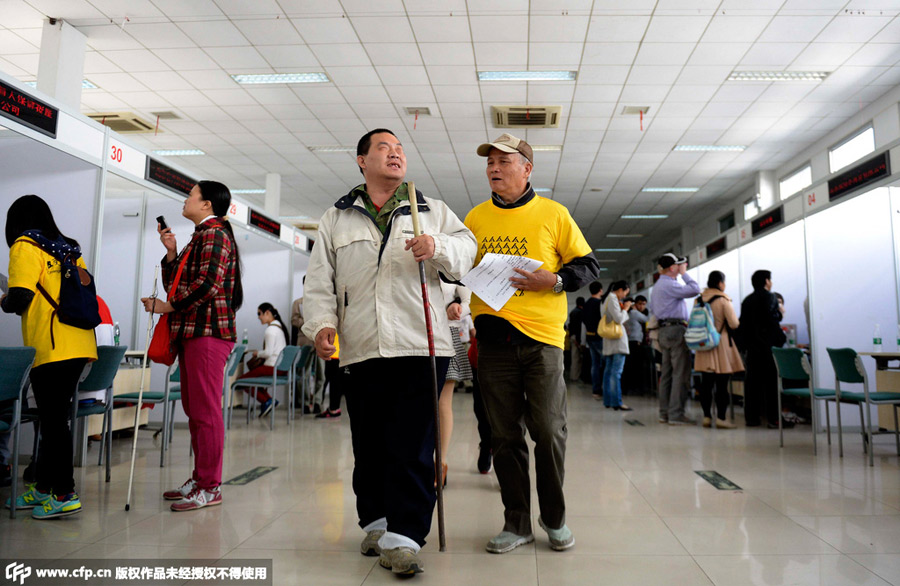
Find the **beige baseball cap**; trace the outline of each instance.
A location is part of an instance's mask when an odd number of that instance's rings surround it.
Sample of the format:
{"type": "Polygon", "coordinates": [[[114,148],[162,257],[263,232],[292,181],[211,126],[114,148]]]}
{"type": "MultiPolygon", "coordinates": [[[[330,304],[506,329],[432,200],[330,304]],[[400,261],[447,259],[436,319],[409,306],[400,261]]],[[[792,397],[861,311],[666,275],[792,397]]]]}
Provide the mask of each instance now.
{"type": "Polygon", "coordinates": [[[488,156],[492,148],[496,148],[502,152],[511,153],[517,152],[526,157],[529,161],[533,163],[533,150],[531,146],[523,140],[506,133],[504,133],[492,142],[481,144],[476,151],[479,156],[486,157],[488,156]]]}

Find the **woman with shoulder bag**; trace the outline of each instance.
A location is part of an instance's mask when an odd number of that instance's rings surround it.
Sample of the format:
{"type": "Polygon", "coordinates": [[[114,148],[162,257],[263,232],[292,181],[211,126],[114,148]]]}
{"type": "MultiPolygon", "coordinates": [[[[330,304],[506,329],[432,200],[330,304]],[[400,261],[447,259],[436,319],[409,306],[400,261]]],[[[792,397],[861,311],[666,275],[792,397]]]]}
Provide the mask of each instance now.
{"type": "Polygon", "coordinates": [[[181,375],[182,404],[188,417],[194,458],[192,477],[180,487],[163,493],[164,499],[177,501],[170,506],[173,511],[187,511],[222,503],[221,485],[224,443],[224,428],[221,403],[225,363],[236,340],[235,315],[243,300],[239,254],[233,231],[226,217],[232,196],[225,185],[212,181],[202,181],[194,186],[185,202],[182,215],[196,224],[189,244],[178,254],[175,237],[170,228],[158,229],[161,240],[167,251],[162,263],[163,282],[169,298],[164,302],[150,298],[141,298],[145,311],[169,314],[169,331],[177,352],[181,375]],[[171,287],[178,277],[177,287],[171,287]]]}
{"type": "Polygon", "coordinates": [[[712,414],[711,410],[714,386],[717,414],[716,427],[722,429],[734,429],[735,425],[726,418],[729,397],[728,386],[730,378],[733,373],[745,371],[737,345],[731,339],[730,330],[735,330],[740,324],[730,298],[725,293],[725,275],[719,271],[712,271],[709,275],[706,289],[701,294],[700,299],[711,309],[714,320],[714,326],[720,334],[720,340],[717,346],[710,350],[696,352],[694,370],[701,373],[700,400],[704,412],[703,426],[709,428],[712,422],[712,414]]]}
{"type": "MultiPolygon", "coordinates": [[[[620,335],[615,338],[603,338],[604,369],[603,398],[604,406],[615,410],[632,411],[630,407],[622,403],[621,377],[626,357],[629,353],[627,332],[623,327],[619,327],[620,335]]],[[[602,308],[602,315],[605,320],[621,325],[629,320],[628,311],[633,303],[623,301],[628,294],[630,289],[626,281],[618,281],[611,284],[602,308]]]]}
{"type": "Polygon", "coordinates": [[[59,304],[62,279],[62,258],[70,257],[80,269],[86,269],[78,243],[61,233],[46,202],[35,194],[17,198],[8,211],[5,234],[10,250],[8,293],[0,299],[3,311],[22,316],[23,344],[36,348],[36,353],[30,379],[38,410],[41,436],[36,467],[36,483],[16,498],[15,509],[32,509],[32,517],[41,520],[71,515],[81,512],[81,504],[75,489],[73,466],[73,444],[69,420],[79,380],[87,363],[98,359],[93,329],[84,329],[61,322],[56,310],[59,304]]]}

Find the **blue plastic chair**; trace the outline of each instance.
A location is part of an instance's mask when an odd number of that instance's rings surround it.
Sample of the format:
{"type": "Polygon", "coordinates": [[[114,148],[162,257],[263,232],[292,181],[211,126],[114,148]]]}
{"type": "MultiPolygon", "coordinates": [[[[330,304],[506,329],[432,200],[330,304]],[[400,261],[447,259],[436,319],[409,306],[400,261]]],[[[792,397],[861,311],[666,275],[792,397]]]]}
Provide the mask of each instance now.
{"type": "Polygon", "coordinates": [[[16,515],[15,502],[17,498],[18,458],[21,423],[21,408],[23,395],[29,379],[29,374],[33,364],[36,352],[34,348],[28,347],[9,347],[0,349],[0,401],[12,401],[11,418],[9,422],[0,419],[0,433],[13,432],[13,444],[11,454],[11,473],[10,518],[14,519],[16,515]]]}
{"type": "Polygon", "coordinates": [[[77,418],[103,414],[102,426],[104,438],[100,445],[98,465],[102,464],[105,446],[106,462],[106,482],[110,482],[110,464],[112,425],[113,391],[113,382],[128,346],[97,346],[98,360],[90,363],[87,375],[78,385],[78,392],[85,392],[106,391],[106,396],[103,404],[96,404],[79,407],[77,393],[73,401],[71,418],[73,434],[73,447],[76,440],[74,431],[77,418]]]}
{"type": "MultiPolygon", "coordinates": [[[[240,388],[263,388],[270,389],[270,393],[274,401],[277,387],[281,385],[286,386],[286,398],[288,402],[287,415],[287,423],[291,423],[293,412],[294,386],[294,380],[296,365],[300,357],[300,347],[288,345],[284,348],[278,356],[272,376],[244,378],[236,380],[232,385],[232,390],[240,388]],[[286,372],[286,375],[278,375],[282,371],[286,372]]],[[[253,400],[247,410],[247,421],[250,422],[250,414],[255,405],[256,391],[253,391],[253,400]]],[[[274,429],[275,411],[274,406],[270,414],[270,428],[274,429]]]]}

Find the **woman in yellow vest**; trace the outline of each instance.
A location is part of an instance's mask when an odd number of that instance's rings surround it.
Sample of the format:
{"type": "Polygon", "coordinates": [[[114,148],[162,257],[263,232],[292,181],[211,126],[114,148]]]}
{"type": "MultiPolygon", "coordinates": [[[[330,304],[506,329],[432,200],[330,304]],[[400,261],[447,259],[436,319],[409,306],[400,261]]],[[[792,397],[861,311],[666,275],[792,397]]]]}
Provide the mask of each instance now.
{"type": "Polygon", "coordinates": [[[49,298],[58,304],[62,272],[60,259],[70,254],[80,268],[86,268],[77,242],[61,233],[46,202],[36,195],[25,195],[16,200],[9,209],[5,229],[6,240],[10,250],[8,294],[0,298],[0,307],[7,313],[14,313],[22,317],[23,344],[36,348],[36,355],[30,379],[39,414],[41,438],[36,469],[36,483],[17,498],[14,506],[18,509],[32,509],[32,518],[47,519],[71,515],[81,512],[81,504],[75,490],[73,470],[73,443],[69,423],[72,402],[76,393],[80,377],[87,363],[98,358],[93,329],[84,329],[61,323],[49,298]]]}

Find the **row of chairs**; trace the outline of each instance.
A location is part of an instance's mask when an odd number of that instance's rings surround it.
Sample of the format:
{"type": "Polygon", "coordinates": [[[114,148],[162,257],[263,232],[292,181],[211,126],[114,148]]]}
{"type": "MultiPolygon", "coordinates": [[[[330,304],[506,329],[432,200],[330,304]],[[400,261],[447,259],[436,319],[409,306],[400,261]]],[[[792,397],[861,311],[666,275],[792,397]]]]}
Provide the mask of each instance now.
{"type": "MultiPolygon", "coordinates": [[[[834,402],[836,406],[839,448],[839,455],[843,457],[842,429],[840,403],[857,404],[860,412],[860,420],[863,424],[862,438],[864,453],[868,453],[869,465],[874,467],[874,451],[873,436],[875,432],[872,420],[871,406],[893,405],[894,431],[897,452],[900,456],[900,427],[898,423],[898,406],[900,402],[900,393],[870,391],[867,372],[857,352],[850,348],[826,348],[835,374],[835,389],[813,387],[809,360],[803,351],[797,348],[772,348],[778,374],[778,412],[781,413],[782,395],[807,397],[811,400],[813,448],[817,454],[816,436],[817,426],[817,401],[825,403],[827,442],[831,445],[831,429],[828,402],[834,402]],[[807,388],[784,388],[784,379],[807,382],[807,388]],[[863,392],[841,391],[841,384],[862,384],[863,392]]],[[[784,445],[783,425],[779,416],[780,446],[784,445]]]]}

